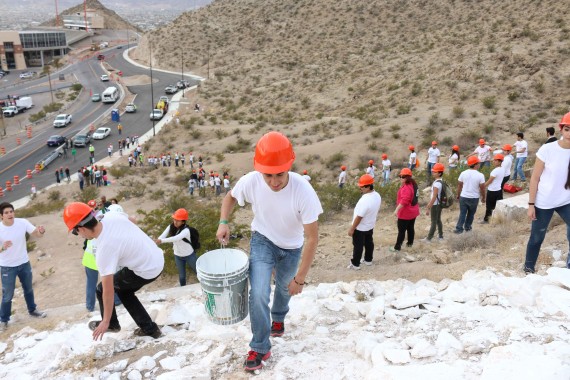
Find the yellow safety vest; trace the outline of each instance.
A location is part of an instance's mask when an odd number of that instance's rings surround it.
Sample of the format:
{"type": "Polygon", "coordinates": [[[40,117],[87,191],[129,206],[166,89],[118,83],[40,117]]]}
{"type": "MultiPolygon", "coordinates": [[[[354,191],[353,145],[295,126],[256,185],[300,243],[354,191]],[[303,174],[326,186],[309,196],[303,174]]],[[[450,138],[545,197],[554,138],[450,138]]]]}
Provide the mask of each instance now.
{"type": "Polygon", "coordinates": [[[95,256],[93,252],[94,247],[93,244],[93,240],[88,240],[86,245],[86,249],[85,249],[83,258],[82,263],[85,267],[95,270],[98,270],[96,265],[96,261],[95,256]]]}

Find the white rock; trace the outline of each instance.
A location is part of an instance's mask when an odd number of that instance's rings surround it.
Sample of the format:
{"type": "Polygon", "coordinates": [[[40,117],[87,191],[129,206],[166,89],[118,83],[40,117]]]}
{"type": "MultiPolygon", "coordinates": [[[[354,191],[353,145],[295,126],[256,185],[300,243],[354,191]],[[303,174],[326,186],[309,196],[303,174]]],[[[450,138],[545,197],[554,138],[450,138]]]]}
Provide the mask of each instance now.
{"type": "Polygon", "coordinates": [[[27,348],[29,348],[35,345],[36,344],[36,340],[32,337],[22,337],[15,340],[14,341],[14,350],[17,351],[23,350],[27,348]]]}
{"type": "MultiPolygon", "coordinates": [[[[570,291],[562,287],[551,285],[542,287],[540,293],[536,298],[537,309],[546,314],[553,315],[561,312],[570,317],[570,291]]],[[[570,272],[568,269],[564,269],[564,271],[570,272]]],[[[557,268],[549,268],[552,269],[559,269],[557,268]]]]}
{"type": "Polygon", "coordinates": [[[529,196],[528,192],[515,196],[504,199],[497,202],[495,210],[496,215],[502,215],[505,219],[510,220],[520,220],[520,218],[526,218],[528,208],[529,196]]]}
{"type": "Polygon", "coordinates": [[[397,309],[403,309],[422,304],[429,303],[430,299],[429,297],[411,296],[409,297],[405,297],[399,298],[392,302],[392,306],[396,308],[397,309]]]}
{"type": "Polygon", "coordinates": [[[180,379],[189,380],[210,380],[212,377],[210,368],[206,367],[187,366],[179,370],[163,373],[156,377],[156,380],[182,380],[180,379]]]}
{"type": "Polygon", "coordinates": [[[111,344],[100,344],[102,345],[98,345],[95,349],[94,357],[98,360],[113,356],[114,346],[111,344]]]}
{"type": "Polygon", "coordinates": [[[131,364],[130,368],[140,371],[150,370],[156,366],[156,362],[155,361],[152,357],[148,356],[143,356],[137,361],[131,364]]]}
{"type": "Polygon", "coordinates": [[[176,370],[181,368],[185,362],[187,360],[182,356],[175,356],[173,357],[167,357],[159,361],[160,364],[163,369],[168,370],[176,370]]]}
{"type": "Polygon", "coordinates": [[[165,307],[159,310],[158,314],[155,321],[158,324],[163,326],[168,325],[180,325],[185,323],[189,323],[193,319],[193,315],[189,311],[183,304],[175,303],[177,304],[169,304],[165,307]]]}
{"type": "Polygon", "coordinates": [[[411,356],[414,358],[419,359],[423,358],[432,357],[437,354],[437,350],[432,344],[425,340],[421,339],[414,346],[411,351],[411,356]]]}
{"type": "Polygon", "coordinates": [[[1,354],[6,350],[7,346],[7,344],[3,342],[0,342],[0,354],[1,354]]]}
{"type": "Polygon", "coordinates": [[[128,373],[127,378],[129,380],[142,380],[143,377],[141,373],[137,370],[132,370],[128,373]]]}
{"type": "Polygon", "coordinates": [[[383,352],[385,359],[394,364],[405,364],[410,362],[410,354],[408,350],[398,349],[385,349],[383,352]]]}
{"type": "Polygon", "coordinates": [[[492,345],[498,343],[498,338],[495,333],[491,331],[485,330],[481,328],[474,331],[463,334],[460,339],[464,347],[464,351],[470,354],[477,354],[482,352],[486,352],[492,345]]]}
{"type": "Polygon", "coordinates": [[[560,268],[549,268],[547,271],[547,275],[546,277],[554,283],[559,284],[569,289],[570,289],[570,270],[569,270],[564,267],[564,269],[560,268]]]}
{"type": "Polygon", "coordinates": [[[34,340],[39,341],[43,340],[47,338],[49,334],[48,331],[43,331],[34,335],[33,338],[34,340]]]}
{"type": "Polygon", "coordinates": [[[383,296],[378,296],[372,300],[369,304],[369,308],[366,314],[366,319],[370,322],[376,322],[383,318],[385,310],[385,301],[383,296]]]}
{"type": "Polygon", "coordinates": [[[562,260],[558,260],[560,261],[555,261],[552,263],[552,267],[561,268],[567,268],[567,262],[562,260]]]}
{"type": "Polygon", "coordinates": [[[439,332],[435,345],[439,350],[440,355],[445,354],[445,353],[453,350],[462,351],[463,349],[463,345],[459,340],[449,333],[449,330],[445,329],[439,332]]]}
{"type": "Polygon", "coordinates": [[[562,256],[562,251],[560,250],[553,250],[552,252],[552,256],[555,261],[557,261],[561,260],[562,256]]]}
{"type": "Polygon", "coordinates": [[[328,328],[324,326],[318,326],[315,330],[315,331],[317,334],[326,335],[328,336],[330,332],[328,328]]]}
{"type": "Polygon", "coordinates": [[[157,293],[152,293],[148,294],[145,294],[145,297],[147,301],[152,302],[162,302],[167,300],[167,298],[165,294],[157,293]]]}
{"type": "Polygon", "coordinates": [[[374,287],[372,283],[369,281],[357,281],[355,287],[355,291],[357,300],[360,301],[368,301],[372,299],[374,291],[374,287]]]}
{"type": "Polygon", "coordinates": [[[116,353],[125,352],[134,349],[136,346],[136,342],[137,341],[128,339],[129,340],[120,340],[115,342],[114,347],[114,352],[116,353]]]}
{"type": "Polygon", "coordinates": [[[342,310],[344,305],[343,304],[342,302],[336,300],[332,300],[328,299],[323,304],[323,306],[327,309],[331,311],[338,312],[342,310]]]}
{"type": "Polygon", "coordinates": [[[112,373],[113,372],[118,372],[122,371],[127,367],[129,359],[124,359],[112,363],[104,367],[104,371],[105,370],[112,373]]]}
{"type": "Polygon", "coordinates": [[[151,357],[156,360],[157,360],[162,356],[168,353],[168,351],[167,350],[163,350],[158,352],[151,357]]]}

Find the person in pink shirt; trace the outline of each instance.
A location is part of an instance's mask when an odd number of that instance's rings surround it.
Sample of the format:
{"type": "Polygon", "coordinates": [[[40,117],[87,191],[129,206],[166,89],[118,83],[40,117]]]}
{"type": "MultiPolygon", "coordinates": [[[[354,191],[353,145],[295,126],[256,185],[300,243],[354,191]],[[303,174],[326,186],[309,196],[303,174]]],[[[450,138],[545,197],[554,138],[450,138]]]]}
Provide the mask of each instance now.
{"type": "Polygon", "coordinates": [[[413,244],[415,232],[414,227],[416,218],[420,214],[418,202],[418,185],[412,177],[412,172],[409,168],[405,168],[400,171],[401,186],[397,194],[397,206],[393,215],[397,217],[398,234],[396,244],[388,250],[393,252],[401,250],[401,247],[407,231],[407,247],[411,247],[413,244]]]}

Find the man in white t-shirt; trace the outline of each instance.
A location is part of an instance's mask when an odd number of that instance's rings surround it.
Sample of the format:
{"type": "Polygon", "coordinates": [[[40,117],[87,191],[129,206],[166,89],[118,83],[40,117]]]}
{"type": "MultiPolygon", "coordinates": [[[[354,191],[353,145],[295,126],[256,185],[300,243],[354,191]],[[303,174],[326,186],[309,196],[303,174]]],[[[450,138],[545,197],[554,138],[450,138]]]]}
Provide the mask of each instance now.
{"type": "Polygon", "coordinates": [[[502,163],[501,166],[503,169],[503,174],[504,176],[501,185],[501,190],[503,190],[504,185],[509,181],[510,177],[511,170],[513,162],[513,157],[511,153],[513,147],[509,144],[504,144],[502,148],[503,152],[503,156],[504,158],[502,163]]]}
{"type": "Polygon", "coordinates": [[[473,156],[477,156],[480,162],[480,167],[489,166],[490,168],[490,164],[492,148],[488,145],[487,145],[485,140],[480,138],[479,142],[479,146],[474,150],[475,151],[466,157],[468,158],[473,156]]]}
{"type": "Polygon", "coordinates": [[[79,202],[73,202],[65,207],[63,214],[64,221],[68,228],[74,235],[78,235],[85,239],[97,239],[96,264],[101,276],[101,282],[97,287],[97,298],[99,302],[102,320],[89,322],[89,327],[93,332],[94,340],[102,339],[104,332],[117,332],[121,330],[115,309],[114,298],[115,291],[120,300],[139,328],[134,331],[135,336],[151,336],[155,338],[161,337],[161,332],[135,294],[142,287],[156,280],[163,270],[164,264],[163,252],[148,235],[147,235],[122,212],[107,212],[102,221],[98,221],[95,215],[87,204],[79,202]],[[117,267],[122,268],[116,272],[117,267]]]}
{"type": "Polygon", "coordinates": [[[514,144],[516,154],[515,165],[513,176],[513,181],[516,181],[519,176],[520,180],[524,182],[526,181],[526,179],[523,168],[524,163],[528,156],[528,143],[524,139],[524,134],[521,132],[517,132],[517,140],[514,144]]]}
{"type": "Polygon", "coordinates": [[[38,310],[35,302],[32,281],[32,269],[29,260],[26,244],[26,233],[38,237],[42,237],[45,232],[45,228],[41,225],[36,228],[28,220],[20,218],[15,218],[15,213],[13,205],[6,202],[0,203],[0,214],[3,220],[0,224],[0,266],[2,290],[2,300],[0,306],[0,332],[6,331],[11,315],[11,309],[17,277],[20,281],[29,315],[38,318],[42,318],[46,317],[46,313],[38,310]]]}
{"type": "Polygon", "coordinates": [[[375,173],[376,167],[374,166],[374,162],[373,160],[369,160],[368,164],[370,165],[366,168],[365,172],[373,178],[375,178],[375,173]]]}
{"type": "Polygon", "coordinates": [[[231,190],[229,176],[227,175],[225,176],[224,177],[223,183],[225,194],[226,194],[231,190]]]}
{"type": "Polygon", "coordinates": [[[382,163],[381,161],[382,167],[382,175],[383,179],[382,186],[384,186],[389,183],[390,179],[391,167],[391,162],[389,159],[387,154],[382,154],[381,159],[382,157],[382,163]]]}
{"type": "Polygon", "coordinates": [[[408,148],[410,151],[408,166],[409,169],[414,170],[416,166],[417,160],[417,154],[415,151],[415,147],[414,145],[410,145],[408,148]]]}
{"type": "Polygon", "coordinates": [[[484,204],[486,199],[485,188],[485,179],[483,174],[479,172],[480,162],[477,156],[468,157],[467,164],[469,168],[461,173],[458,179],[458,184],[457,197],[460,202],[460,212],[457,224],[454,233],[459,234],[472,229],[472,225],[479,201],[479,197],[484,204]]]}
{"type": "Polygon", "coordinates": [[[362,196],[356,205],[353,214],[352,224],[348,231],[348,235],[352,237],[353,249],[353,257],[347,269],[359,270],[361,262],[368,266],[372,265],[373,254],[374,248],[373,233],[381,203],[381,197],[374,189],[374,178],[366,174],[360,177],[358,183],[362,196]],[[364,249],[364,258],[361,257],[364,249]]]}
{"type": "Polygon", "coordinates": [[[340,169],[341,169],[338,180],[338,185],[341,190],[346,182],[346,175],[347,177],[346,170],[346,166],[342,165],[340,169]]]}
{"type": "Polygon", "coordinates": [[[428,183],[431,183],[432,173],[432,169],[435,164],[439,162],[440,152],[440,151],[437,147],[437,143],[436,141],[432,141],[432,145],[431,146],[428,150],[428,156],[426,160],[426,166],[428,183]]]}
{"type": "Polygon", "coordinates": [[[486,197],[486,210],[484,218],[483,223],[488,223],[491,216],[496,206],[497,201],[503,199],[502,183],[504,176],[504,169],[502,166],[505,157],[501,154],[494,154],[493,161],[494,169],[491,171],[489,179],[485,183],[485,187],[487,188],[486,197]]]}
{"type": "Polygon", "coordinates": [[[295,159],[293,148],[287,137],[278,132],[269,132],[260,138],[256,146],[254,158],[254,171],[242,176],[222,201],[219,226],[216,236],[222,245],[228,244],[230,236],[229,219],[233,208],[237,204],[244,206],[246,202],[251,204],[254,216],[251,226],[252,231],[249,266],[250,291],[249,304],[251,327],[253,335],[250,344],[251,349],[245,362],[245,371],[255,371],[263,366],[263,361],[269,359],[271,350],[270,336],[282,336],[284,332],[284,320],[289,310],[289,303],[291,296],[301,293],[316,252],[318,240],[318,217],[323,211],[318,196],[310,184],[298,174],[289,171],[295,159]],[[272,273],[274,273],[275,289],[271,311],[269,307],[272,273]]]}
{"type": "Polygon", "coordinates": [[[311,181],[311,177],[308,175],[308,171],[307,170],[303,170],[303,175],[302,177],[309,182],[311,181]]]}

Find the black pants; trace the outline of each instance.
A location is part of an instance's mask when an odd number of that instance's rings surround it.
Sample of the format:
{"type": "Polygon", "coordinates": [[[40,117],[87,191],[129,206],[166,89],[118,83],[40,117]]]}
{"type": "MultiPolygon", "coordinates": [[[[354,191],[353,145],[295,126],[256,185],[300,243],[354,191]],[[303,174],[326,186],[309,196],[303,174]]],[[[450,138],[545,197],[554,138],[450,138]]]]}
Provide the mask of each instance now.
{"type": "Polygon", "coordinates": [[[405,237],[406,231],[408,235],[407,246],[411,247],[413,244],[415,233],[414,227],[416,218],[412,219],[413,220],[408,220],[398,219],[397,225],[398,231],[397,241],[394,247],[395,250],[400,250],[405,237]]]}
{"type": "MultiPolygon", "coordinates": [[[[152,320],[144,307],[134,293],[145,285],[153,282],[157,278],[147,280],[137,275],[131,270],[126,267],[114,274],[114,290],[124,306],[135,322],[145,334],[151,334],[155,332],[158,327],[152,320]]],[[[100,307],[101,317],[104,315],[102,283],[99,283],[96,290],[97,297],[100,307]]],[[[110,323],[110,327],[120,327],[115,308],[113,304],[113,311],[110,323]]]]}
{"type": "Polygon", "coordinates": [[[430,211],[431,221],[430,229],[427,236],[427,239],[430,240],[432,239],[435,233],[437,226],[438,234],[439,238],[443,238],[443,225],[441,219],[442,208],[439,204],[437,205],[433,205],[430,211]]]}
{"type": "Polygon", "coordinates": [[[484,218],[484,221],[488,221],[489,219],[492,215],[494,209],[495,209],[497,201],[503,199],[503,192],[502,190],[492,191],[487,190],[486,197],[486,210],[484,218]]]}
{"type": "Polygon", "coordinates": [[[363,250],[365,251],[364,260],[368,262],[371,262],[373,258],[374,243],[373,240],[373,229],[367,231],[363,231],[355,230],[352,237],[353,247],[353,257],[351,261],[352,265],[358,267],[361,261],[363,250]]]}

